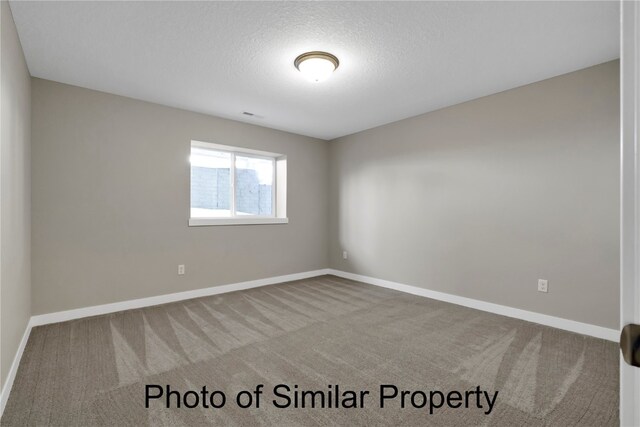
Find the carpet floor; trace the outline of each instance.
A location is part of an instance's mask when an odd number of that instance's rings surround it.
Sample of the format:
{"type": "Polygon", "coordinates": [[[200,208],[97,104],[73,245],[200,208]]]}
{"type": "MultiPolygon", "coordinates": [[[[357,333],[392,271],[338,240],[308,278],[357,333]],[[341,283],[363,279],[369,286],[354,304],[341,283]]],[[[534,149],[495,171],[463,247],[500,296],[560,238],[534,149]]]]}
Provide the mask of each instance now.
{"type": "MultiPolygon", "coordinates": [[[[331,276],[322,277],[37,327],[32,330],[1,422],[2,426],[43,425],[76,426],[112,425],[127,426],[273,425],[277,426],[310,425],[501,425],[618,426],[618,351],[615,343],[331,276]],[[277,408],[274,400],[284,407],[286,398],[274,394],[273,386],[287,384],[293,391],[284,394],[293,398],[294,384],[301,390],[329,390],[329,385],[345,390],[369,390],[361,408],[309,408],[312,399],[320,407],[320,395],[305,395],[307,408],[277,408]],[[165,398],[151,400],[145,409],[145,386],[153,384],[179,391],[221,390],[227,397],[223,408],[183,407],[166,409],[165,398]],[[258,384],[265,384],[259,408],[239,408],[235,395],[244,390],[253,391],[258,384]],[[465,408],[464,394],[478,388],[498,394],[489,415],[487,401],[479,408],[473,393],[465,408]],[[431,412],[429,404],[438,404],[438,395],[431,391],[460,392],[463,402],[454,399],[431,412]],[[385,408],[379,408],[380,384],[397,386],[398,397],[385,400],[385,408]],[[400,395],[403,390],[422,393],[406,393],[405,408],[401,407],[400,395]]],[[[193,406],[195,397],[191,394],[185,403],[193,406]]],[[[223,402],[217,393],[214,404],[223,402]]]]}

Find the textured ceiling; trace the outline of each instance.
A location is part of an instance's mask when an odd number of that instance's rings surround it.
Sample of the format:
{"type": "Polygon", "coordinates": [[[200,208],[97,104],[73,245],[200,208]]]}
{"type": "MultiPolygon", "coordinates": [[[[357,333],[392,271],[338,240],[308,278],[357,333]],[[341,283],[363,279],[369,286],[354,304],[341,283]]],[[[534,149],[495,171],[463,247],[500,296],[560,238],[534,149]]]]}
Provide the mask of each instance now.
{"type": "Polygon", "coordinates": [[[619,27],[618,2],[239,2],[10,2],[31,74],[38,77],[311,136],[330,139],[600,63],[619,57],[619,27]],[[340,57],[340,66],[330,80],[316,85],[305,80],[293,66],[294,57],[308,50],[326,50],[340,57]],[[256,114],[252,118],[242,115],[243,110],[256,114]]]}

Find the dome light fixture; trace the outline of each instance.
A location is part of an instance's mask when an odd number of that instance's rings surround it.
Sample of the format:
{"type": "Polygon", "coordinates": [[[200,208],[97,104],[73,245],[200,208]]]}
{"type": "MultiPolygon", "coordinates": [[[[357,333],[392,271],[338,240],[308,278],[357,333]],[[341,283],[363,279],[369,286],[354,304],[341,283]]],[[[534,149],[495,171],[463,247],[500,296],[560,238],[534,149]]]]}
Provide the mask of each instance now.
{"type": "Polygon", "coordinates": [[[308,79],[313,82],[320,82],[328,79],[339,65],[339,61],[337,57],[329,53],[320,51],[312,51],[301,54],[297,57],[294,62],[295,67],[308,79]]]}

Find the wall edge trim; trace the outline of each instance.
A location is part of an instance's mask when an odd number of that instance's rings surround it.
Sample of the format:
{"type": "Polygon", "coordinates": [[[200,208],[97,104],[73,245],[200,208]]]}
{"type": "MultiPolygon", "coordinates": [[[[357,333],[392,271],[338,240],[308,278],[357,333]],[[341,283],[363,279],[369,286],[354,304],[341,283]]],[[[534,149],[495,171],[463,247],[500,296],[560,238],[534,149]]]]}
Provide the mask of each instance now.
{"type": "Polygon", "coordinates": [[[127,310],[164,304],[265,286],[310,278],[328,274],[406,293],[450,303],[539,324],[610,341],[617,342],[619,338],[619,331],[613,329],[515,308],[511,307],[395,282],[329,268],[316,270],[205,288],[124,301],[32,316],[28,323],[0,394],[0,418],[3,413],[27,342],[33,327],[127,310]]]}
{"type": "Polygon", "coordinates": [[[427,289],[391,281],[333,269],[329,269],[329,274],[344,278],[353,280],[410,294],[433,299],[513,318],[585,335],[610,341],[618,342],[620,333],[618,330],[534,312],[479,300],[427,289]]]}
{"type": "Polygon", "coordinates": [[[275,284],[305,279],[329,274],[329,268],[310,271],[229,284],[181,292],[112,303],[31,316],[24,333],[10,368],[9,373],[0,393],[0,418],[3,413],[18,370],[21,359],[33,327],[83,318],[105,314],[181,301],[190,299],[255,288],[275,284]]]}
{"type": "Polygon", "coordinates": [[[5,407],[17,373],[18,368],[29,337],[33,326],[33,318],[30,318],[27,324],[18,348],[11,365],[6,379],[2,387],[0,394],[0,419],[4,411],[5,407]]]}
{"type": "Polygon", "coordinates": [[[117,302],[37,315],[32,316],[32,326],[37,326],[111,313],[187,300],[202,297],[243,290],[275,284],[315,277],[328,274],[328,269],[317,270],[272,277],[210,287],[174,293],[117,302]]]}

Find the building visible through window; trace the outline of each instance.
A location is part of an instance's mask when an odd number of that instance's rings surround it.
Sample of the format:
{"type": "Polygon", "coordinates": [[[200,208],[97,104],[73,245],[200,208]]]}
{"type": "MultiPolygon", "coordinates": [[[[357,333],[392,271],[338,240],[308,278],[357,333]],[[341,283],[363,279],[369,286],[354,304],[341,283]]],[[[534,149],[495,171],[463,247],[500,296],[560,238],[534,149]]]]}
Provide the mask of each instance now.
{"type": "MultiPolygon", "coordinates": [[[[229,218],[275,218],[282,215],[277,215],[277,184],[278,178],[277,161],[285,162],[284,157],[280,155],[192,141],[190,161],[191,165],[191,218],[210,218],[214,219],[229,218]]],[[[280,197],[285,197],[282,184],[280,197]]],[[[282,172],[281,180],[285,178],[282,172]]],[[[280,202],[281,210],[284,205],[280,202]]]]}

